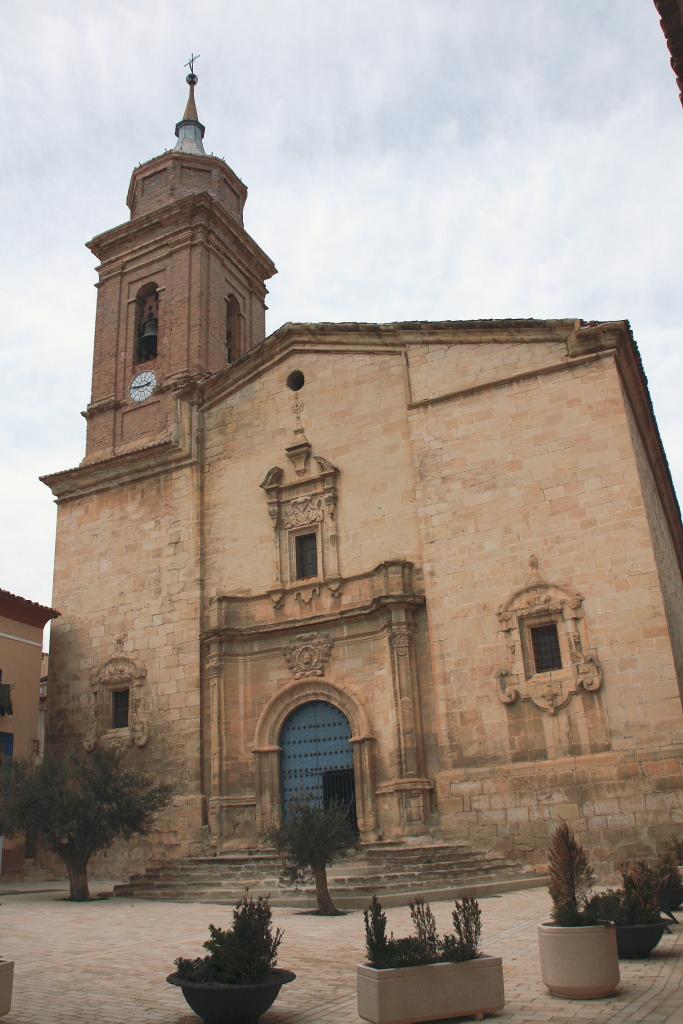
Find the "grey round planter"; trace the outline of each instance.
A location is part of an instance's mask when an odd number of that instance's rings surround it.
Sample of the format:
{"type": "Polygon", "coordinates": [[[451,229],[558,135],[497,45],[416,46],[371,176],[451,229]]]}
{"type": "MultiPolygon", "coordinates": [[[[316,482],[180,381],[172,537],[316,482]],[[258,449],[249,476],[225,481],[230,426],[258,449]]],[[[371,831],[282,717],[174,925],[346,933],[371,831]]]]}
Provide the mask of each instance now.
{"type": "Polygon", "coordinates": [[[274,967],[263,982],[247,985],[193,982],[179,978],[176,972],[167,977],[167,982],[181,988],[186,1001],[193,1011],[208,1024],[255,1024],[258,1020],[270,1007],[277,997],[282,986],[294,980],[296,975],[292,972],[274,967]]]}
{"type": "Polygon", "coordinates": [[[636,925],[617,925],[616,930],[618,953],[619,958],[624,959],[647,958],[662,938],[666,926],[665,921],[636,925]]]}

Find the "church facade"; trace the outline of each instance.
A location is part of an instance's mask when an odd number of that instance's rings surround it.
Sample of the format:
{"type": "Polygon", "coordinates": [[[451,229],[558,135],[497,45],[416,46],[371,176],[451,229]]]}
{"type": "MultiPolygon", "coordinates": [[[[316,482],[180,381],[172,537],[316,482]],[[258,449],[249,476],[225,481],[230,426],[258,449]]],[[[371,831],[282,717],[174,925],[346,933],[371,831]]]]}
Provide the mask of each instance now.
{"type": "Polygon", "coordinates": [[[127,193],[131,219],[88,243],[100,264],[86,455],[79,467],[43,477],[59,501],[53,605],[62,613],[51,629],[49,737],[54,746],[119,744],[147,770],[176,784],[175,802],[136,856],[150,861],[213,851],[257,848],[294,799],[344,802],[362,840],[461,840],[532,863],[543,862],[551,825],[561,816],[571,822],[599,863],[650,850],[683,823],[683,539],[680,514],[629,323],[544,320],[287,324],[265,337],[265,296],[275,265],[243,228],[246,187],[223,161],[204,152],[191,75],[190,95],[175,149],[136,168],[127,193]]]}

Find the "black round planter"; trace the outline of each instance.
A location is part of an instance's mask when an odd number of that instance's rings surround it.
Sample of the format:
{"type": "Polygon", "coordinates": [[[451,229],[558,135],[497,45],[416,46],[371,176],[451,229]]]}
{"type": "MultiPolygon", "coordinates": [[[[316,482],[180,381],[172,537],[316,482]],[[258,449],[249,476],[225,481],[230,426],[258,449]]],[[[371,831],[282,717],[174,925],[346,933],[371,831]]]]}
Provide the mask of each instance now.
{"type": "Polygon", "coordinates": [[[282,985],[286,984],[294,980],[296,975],[290,971],[274,968],[263,982],[247,985],[192,982],[179,978],[176,972],[166,977],[169,983],[181,988],[185,999],[193,1011],[208,1024],[255,1024],[260,1016],[265,1013],[276,999],[282,985]]]}
{"type": "Polygon", "coordinates": [[[637,925],[617,925],[616,930],[618,954],[619,958],[646,958],[657,945],[662,937],[665,927],[665,922],[637,925]]]}

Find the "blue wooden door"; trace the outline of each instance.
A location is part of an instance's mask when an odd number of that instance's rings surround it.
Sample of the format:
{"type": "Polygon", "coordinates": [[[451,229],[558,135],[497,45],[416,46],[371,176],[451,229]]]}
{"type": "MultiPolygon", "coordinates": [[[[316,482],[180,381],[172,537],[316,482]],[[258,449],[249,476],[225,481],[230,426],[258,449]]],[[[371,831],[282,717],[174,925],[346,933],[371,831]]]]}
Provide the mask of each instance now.
{"type": "Polygon", "coordinates": [[[304,705],[291,714],[286,721],[281,734],[281,780],[284,820],[292,801],[301,800],[323,806],[334,800],[345,804],[351,821],[355,828],[355,792],[353,778],[353,751],[350,743],[351,731],[348,720],[340,710],[327,702],[315,701],[304,705]]]}

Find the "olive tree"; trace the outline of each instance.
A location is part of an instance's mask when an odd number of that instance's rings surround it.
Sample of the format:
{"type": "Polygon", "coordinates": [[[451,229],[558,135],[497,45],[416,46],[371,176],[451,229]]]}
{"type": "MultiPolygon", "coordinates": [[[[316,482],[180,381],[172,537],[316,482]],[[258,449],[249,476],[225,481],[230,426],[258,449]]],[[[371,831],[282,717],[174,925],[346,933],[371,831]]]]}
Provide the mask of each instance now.
{"type": "Polygon", "coordinates": [[[149,832],[156,814],[170,803],[173,787],[156,784],[144,773],[126,763],[125,756],[118,751],[97,748],[91,753],[48,753],[40,764],[35,765],[19,759],[2,763],[0,778],[0,834],[33,833],[40,835],[65,864],[70,881],[70,900],[89,900],[87,869],[93,855],[108,848],[116,838],[126,839],[149,832]]]}
{"type": "Polygon", "coordinates": [[[357,844],[357,836],[350,825],[346,808],[342,804],[332,803],[326,807],[295,800],[288,808],[286,819],[280,827],[269,832],[268,839],[282,856],[285,863],[285,873],[291,878],[298,878],[308,871],[312,874],[315,884],[318,913],[330,916],[338,913],[329,892],[326,869],[334,860],[342,858],[357,844]]]}

